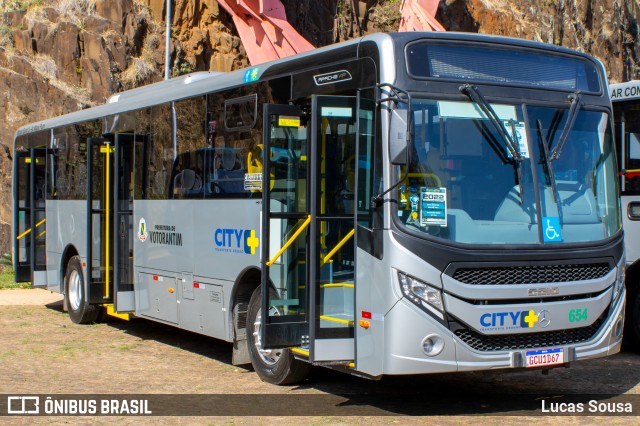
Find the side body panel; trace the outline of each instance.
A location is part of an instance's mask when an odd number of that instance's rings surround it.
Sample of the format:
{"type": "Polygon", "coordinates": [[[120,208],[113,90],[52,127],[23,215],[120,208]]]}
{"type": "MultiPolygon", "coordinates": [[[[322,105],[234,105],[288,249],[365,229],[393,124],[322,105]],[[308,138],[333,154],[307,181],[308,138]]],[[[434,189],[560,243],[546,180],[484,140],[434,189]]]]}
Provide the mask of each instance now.
{"type": "Polygon", "coordinates": [[[260,219],[261,199],[247,199],[243,200],[137,200],[134,204],[134,269],[140,285],[135,286],[137,315],[167,322],[192,331],[227,340],[232,340],[229,324],[230,300],[234,283],[243,270],[251,266],[259,267],[259,251],[252,236],[261,244],[260,219]]]}
{"type": "Polygon", "coordinates": [[[82,259],[86,260],[87,249],[86,245],[87,241],[86,234],[87,226],[86,201],[80,200],[47,200],[46,204],[47,216],[47,232],[46,236],[47,244],[46,258],[47,262],[47,278],[48,290],[63,293],[62,280],[62,271],[64,267],[62,258],[67,247],[72,246],[77,250],[82,259]]]}

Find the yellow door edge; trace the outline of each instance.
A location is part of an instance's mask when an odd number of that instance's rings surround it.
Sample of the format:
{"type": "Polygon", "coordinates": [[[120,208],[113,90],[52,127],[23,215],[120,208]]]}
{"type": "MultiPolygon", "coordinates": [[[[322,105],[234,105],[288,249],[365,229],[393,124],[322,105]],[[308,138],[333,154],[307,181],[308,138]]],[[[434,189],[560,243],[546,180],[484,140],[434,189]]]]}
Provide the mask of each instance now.
{"type": "Polygon", "coordinates": [[[118,313],[116,312],[113,304],[106,304],[102,305],[106,308],[106,311],[108,315],[122,319],[128,321],[130,320],[130,315],[127,313],[118,313]]]}

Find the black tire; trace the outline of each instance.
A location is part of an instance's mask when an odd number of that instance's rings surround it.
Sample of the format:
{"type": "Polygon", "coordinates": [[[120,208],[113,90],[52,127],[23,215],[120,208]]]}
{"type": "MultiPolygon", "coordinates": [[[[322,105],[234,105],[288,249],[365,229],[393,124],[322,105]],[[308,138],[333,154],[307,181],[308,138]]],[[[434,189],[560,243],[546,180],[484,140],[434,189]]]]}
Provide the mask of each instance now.
{"type": "Polygon", "coordinates": [[[99,309],[95,306],[89,304],[87,299],[81,261],[79,256],[73,256],[68,263],[64,282],[65,290],[65,302],[71,321],[77,324],[86,324],[95,322],[99,313],[99,309]]]}
{"type": "Polygon", "coordinates": [[[640,353],[640,291],[637,290],[632,292],[628,292],[626,311],[625,339],[630,346],[630,348],[639,353],[640,353]]]}
{"type": "MultiPolygon", "coordinates": [[[[263,381],[277,385],[287,385],[297,383],[305,379],[309,373],[311,365],[305,362],[295,359],[290,349],[285,349],[273,350],[268,353],[260,352],[259,347],[261,348],[259,332],[260,328],[261,296],[261,285],[253,293],[249,303],[247,315],[247,341],[249,353],[254,370],[263,381]]],[[[272,296],[275,296],[275,292],[271,289],[272,296]]]]}

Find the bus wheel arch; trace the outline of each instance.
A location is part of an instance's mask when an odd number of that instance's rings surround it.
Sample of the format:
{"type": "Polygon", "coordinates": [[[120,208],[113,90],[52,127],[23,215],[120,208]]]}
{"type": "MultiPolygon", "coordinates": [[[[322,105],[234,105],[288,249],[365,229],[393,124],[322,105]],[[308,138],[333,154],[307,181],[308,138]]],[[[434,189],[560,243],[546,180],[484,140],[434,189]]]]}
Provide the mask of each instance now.
{"type": "Polygon", "coordinates": [[[640,261],[637,261],[626,269],[625,283],[626,291],[626,297],[625,340],[632,346],[635,351],[640,352],[640,261]]]}
{"type": "Polygon", "coordinates": [[[231,340],[233,344],[232,364],[237,365],[250,364],[251,362],[247,346],[247,311],[251,297],[256,288],[260,287],[261,279],[261,270],[255,267],[249,267],[242,271],[239,275],[233,288],[231,300],[231,306],[229,318],[231,340]]]}
{"type": "MultiPolygon", "coordinates": [[[[79,253],[75,246],[71,245],[68,245],[63,252],[60,263],[59,268],[59,274],[60,292],[65,296],[67,290],[65,281],[66,277],[70,259],[75,256],[79,256],[79,253]]],[[[67,312],[67,298],[65,297],[63,299],[63,311],[67,312]]]]}

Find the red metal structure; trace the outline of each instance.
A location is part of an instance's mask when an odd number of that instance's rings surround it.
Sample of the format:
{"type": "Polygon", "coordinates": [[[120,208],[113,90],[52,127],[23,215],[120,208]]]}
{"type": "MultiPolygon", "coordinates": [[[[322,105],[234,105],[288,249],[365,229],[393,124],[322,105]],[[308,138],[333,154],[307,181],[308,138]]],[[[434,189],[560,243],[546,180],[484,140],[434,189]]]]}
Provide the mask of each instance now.
{"type": "MultiPolygon", "coordinates": [[[[285,9],[280,0],[218,0],[218,2],[227,12],[231,14],[248,56],[250,63],[254,65],[314,49],[315,47],[297,32],[287,21],[285,9]]],[[[434,18],[439,4],[439,0],[404,0],[401,6],[401,21],[399,31],[445,31],[444,27],[434,18]]]]}
{"type": "Polygon", "coordinates": [[[284,7],[280,0],[218,0],[218,2],[225,10],[231,14],[248,56],[249,60],[252,65],[311,50],[316,48],[303,37],[288,23],[284,7]]]}
{"type": "Polygon", "coordinates": [[[404,0],[401,6],[401,19],[399,31],[447,31],[435,18],[439,3],[439,0],[404,0]]]}

